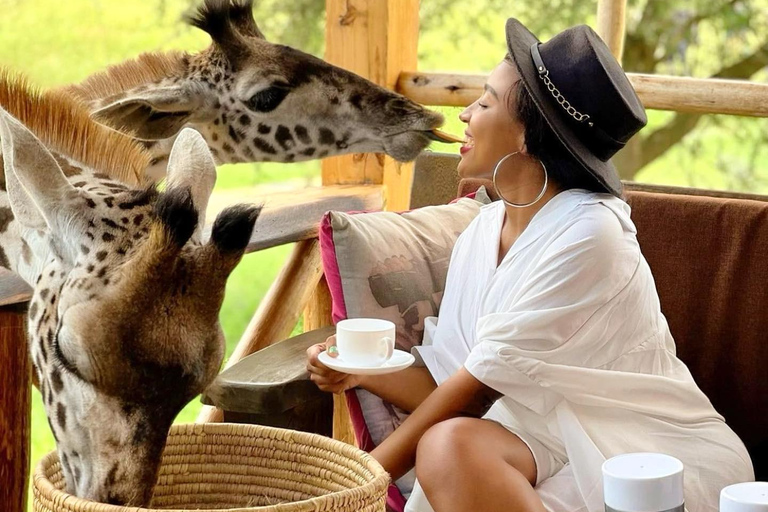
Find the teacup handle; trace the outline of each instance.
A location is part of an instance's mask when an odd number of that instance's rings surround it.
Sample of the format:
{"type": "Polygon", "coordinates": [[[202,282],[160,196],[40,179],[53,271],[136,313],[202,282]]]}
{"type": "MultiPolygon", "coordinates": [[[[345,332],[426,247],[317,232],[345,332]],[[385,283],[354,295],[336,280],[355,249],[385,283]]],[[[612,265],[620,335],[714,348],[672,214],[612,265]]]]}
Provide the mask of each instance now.
{"type": "Polygon", "coordinates": [[[394,340],[390,337],[383,337],[380,341],[386,344],[386,349],[387,353],[386,358],[387,362],[393,355],[394,349],[394,340]]]}

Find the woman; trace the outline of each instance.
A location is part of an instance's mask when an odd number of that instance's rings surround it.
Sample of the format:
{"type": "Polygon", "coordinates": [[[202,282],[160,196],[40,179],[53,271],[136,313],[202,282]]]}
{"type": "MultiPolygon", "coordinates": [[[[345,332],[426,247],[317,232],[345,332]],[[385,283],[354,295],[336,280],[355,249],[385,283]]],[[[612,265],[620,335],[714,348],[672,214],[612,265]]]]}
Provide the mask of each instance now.
{"type": "Polygon", "coordinates": [[[453,252],[438,324],[431,344],[419,350],[428,368],[411,368],[400,373],[366,378],[333,372],[316,361],[320,350],[335,352],[334,339],[309,349],[309,371],[320,388],[336,392],[359,385],[413,414],[371,454],[397,479],[415,465],[418,483],[408,503],[407,511],[544,511],[567,512],[603,510],[601,463],[616,454],[648,450],[673,455],[685,463],[686,508],[690,511],[717,511],[719,491],[726,485],[755,478],[747,451],[695,384],[687,368],[675,355],[675,347],[660,307],[650,270],[641,254],[617,173],[609,160],[646,122],[644,110],[622,70],[598,36],[586,26],[570,28],[542,45],[518,20],[507,21],[508,56],[490,75],[483,95],[459,116],[468,125],[459,170],[461,177],[492,177],[502,200],[485,207],[458,240],[453,252]]]}

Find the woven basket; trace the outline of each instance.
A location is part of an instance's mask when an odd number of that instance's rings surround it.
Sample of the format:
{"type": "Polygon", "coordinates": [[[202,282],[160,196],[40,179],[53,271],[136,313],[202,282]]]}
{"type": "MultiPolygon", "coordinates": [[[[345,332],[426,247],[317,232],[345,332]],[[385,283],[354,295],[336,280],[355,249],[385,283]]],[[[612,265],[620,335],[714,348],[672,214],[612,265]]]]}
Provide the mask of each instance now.
{"type": "Polygon", "coordinates": [[[344,443],[313,434],[252,425],[210,423],[175,425],[170,431],[150,509],[107,505],[80,499],[61,491],[64,482],[57,454],[53,451],[41,460],[34,472],[34,512],[131,512],[165,510],[187,511],[196,510],[214,510],[278,512],[324,511],[347,512],[384,512],[389,476],[377,462],[366,453],[344,443]]]}

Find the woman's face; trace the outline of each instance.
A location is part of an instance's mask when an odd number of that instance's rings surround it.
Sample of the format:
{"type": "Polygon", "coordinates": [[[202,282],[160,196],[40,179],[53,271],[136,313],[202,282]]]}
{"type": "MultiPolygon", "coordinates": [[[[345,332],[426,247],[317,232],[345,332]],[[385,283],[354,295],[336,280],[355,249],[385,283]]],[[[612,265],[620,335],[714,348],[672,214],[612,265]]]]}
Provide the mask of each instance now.
{"type": "Polygon", "coordinates": [[[509,153],[524,150],[524,127],[520,122],[513,118],[511,112],[515,111],[515,95],[509,91],[521,79],[514,65],[503,61],[493,71],[488,78],[483,95],[460,114],[459,118],[467,124],[465,145],[460,148],[461,160],[458,167],[458,173],[463,178],[488,178],[499,160],[509,153]]]}

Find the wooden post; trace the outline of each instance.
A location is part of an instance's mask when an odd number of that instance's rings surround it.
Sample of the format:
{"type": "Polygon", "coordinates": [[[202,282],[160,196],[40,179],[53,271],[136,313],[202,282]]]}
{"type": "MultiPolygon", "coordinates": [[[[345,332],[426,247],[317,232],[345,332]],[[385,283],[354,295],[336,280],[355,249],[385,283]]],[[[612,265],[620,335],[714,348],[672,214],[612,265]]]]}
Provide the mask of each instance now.
{"type": "Polygon", "coordinates": [[[26,512],[26,506],[29,478],[31,393],[30,365],[26,337],[26,303],[0,306],[0,503],[5,512],[26,512]]]}
{"type": "MultiPolygon", "coordinates": [[[[417,51],[419,12],[419,0],[326,0],[327,21],[326,28],[326,61],[352,71],[382,86],[394,90],[401,71],[412,71],[417,69],[417,51]]],[[[359,154],[325,159],[322,165],[323,185],[354,183],[384,183],[386,187],[387,210],[403,210],[408,208],[410,189],[413,177],[413,165],[399,163],[388,157],[372,154],[359,154]]]]}
{"type": "MultiPolygon", "coordinates": [[[[304,312],[304,327],[305,331],[309,331],[325,327],[332,324],[332,303],[329,289],[324,276],[317,287],[304,312]]],[[[334,395],[333,400],[334,405],[333,414],[333,438],[355,445],[355,440],[353,430],[349,418],[349,413],[345,397],[342,393],[341,395],[334,395]]]]}
{"type": "Polygon", "coordinates": [[[626,0],[598,0],[597,19],[597,32],[605,42],[619,63],[622,62],[623,49],[625,36],[626,6],[626,0]]]}
{"type": "MultiPolygon", "coordinates": [[[[322,274],[318,239],[311,239],[296,243],[287,261],[273,283],[250,322],[236,348],[226,365],[227,369],[247,355],[288,337],[298,321],[302,310],[308,303],[322,274]]],[[[218,422],[223,421],[222,411],[210,406],[204,406],[197,418],[197,423],[218,422]]]]}
{"type": "MultiPolygon", "coordinates": [[[[419,16],[419,0],[326,0],[326,61],[352,71],[379,85],[394,90],[401,71],[412,71],[417,69],[417,51],[419,16]]],[[[395,211],[408,209],[410,190],[413,178],[413,163],[401,164],[381,154],[356,154],[325,159],[322,164],[322,185],[374,183],[385,185],[386,209],[395,211]]],[[[310,301],[304,317],[306,330],[330,324],[330,297],[325,286],[320,286],[310,301]]],[[[334,437],[352,443],[354,439],[344,396],[334,396],[334,437]]]]}

